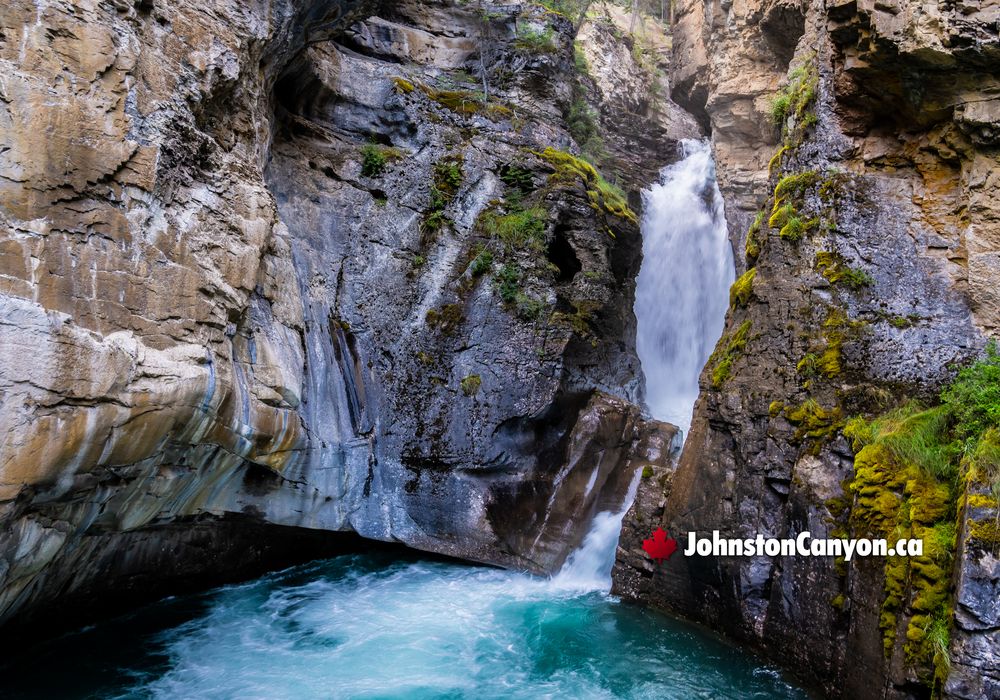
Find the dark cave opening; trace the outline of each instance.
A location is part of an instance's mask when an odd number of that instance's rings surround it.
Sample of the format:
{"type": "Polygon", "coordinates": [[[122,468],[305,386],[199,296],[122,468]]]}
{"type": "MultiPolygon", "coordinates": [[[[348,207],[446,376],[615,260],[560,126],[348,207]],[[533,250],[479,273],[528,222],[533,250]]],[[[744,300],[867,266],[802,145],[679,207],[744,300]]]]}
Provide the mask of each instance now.
{"type": "Polygon", "coordinates": [[[577,256],[575,251],[567,238],[565,230],[561,227],[557,227],[553,238],[548,248],[547,255],[549,261],[558,268],[557,283],[567,283],[572,281],[576,274],[582,270],[582,264],[577,256]]]}

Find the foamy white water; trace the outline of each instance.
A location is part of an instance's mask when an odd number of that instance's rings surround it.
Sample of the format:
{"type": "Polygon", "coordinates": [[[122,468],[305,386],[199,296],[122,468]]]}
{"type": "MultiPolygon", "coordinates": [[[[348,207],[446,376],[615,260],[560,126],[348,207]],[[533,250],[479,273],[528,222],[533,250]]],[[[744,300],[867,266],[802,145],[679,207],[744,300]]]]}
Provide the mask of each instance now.
{"type": "MultiPolygon", "coordinates": [[[[703,698],[806,699],[806,694],[785,681],[777,670],[687,624],[618,601],[609,595],[610,572],[624,510],[597,515],[582,545],[554,578],[437,561],[421,561],[403,551],[347,556],[295,568],[195,598],[166,601],[134,615],[65,638],[50,647],[8,662],[19,672],[6,674],[5,697],[22,700],[92,698],[179,700],[483,699],[494,700],[653,698],[672,700],[703,698]]],[[[638,480],[634,481],[626,503],[633,499],[638,480]]]]}
{"type": "Polygon", "coordinates": [[[551,579],[551,586],[560,591],[575,590],[581,592],[595,591],[605,593],[610,592],[612,584],[611,573],[613,566],[623,518],[635,498],[641,475],[638,471],[633,477],[623,505],[618,512],[601,512],[596,515],[581,546],[571,554],[559,572],[551,579]]]}
{"type": "Polygon", "coordinates": [[[707,142],[684,140],[684,159],[662,170],[660,181],[644,192],[644,211],[642,223],[643,261],[638,277],[634,310],[638,321],[637,348],[646,380],[646,400],[653,417],[676,424],[686,433],[690,425],[693,406],[698,395],[698,377],[722,332],[728,301],[728,290],[735,277],[732,248],[728,238],[722,198],[717,185],[710,146],[707,142]]]}

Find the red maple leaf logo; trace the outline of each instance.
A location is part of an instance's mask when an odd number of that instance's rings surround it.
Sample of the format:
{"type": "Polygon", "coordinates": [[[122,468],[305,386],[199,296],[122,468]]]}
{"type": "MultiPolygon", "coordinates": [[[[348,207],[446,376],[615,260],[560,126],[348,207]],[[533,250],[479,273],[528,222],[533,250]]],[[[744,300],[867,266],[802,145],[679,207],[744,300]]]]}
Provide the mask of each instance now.
{"type": "Polygon", "coordinates": [[[661,564],[664,559],[668,559],[677,549],[676,539],[668,537],[668,533],[661,528],[657,528],[652,534],[652,539],[644,539],[642,547],[657,564],[661,564]]]}

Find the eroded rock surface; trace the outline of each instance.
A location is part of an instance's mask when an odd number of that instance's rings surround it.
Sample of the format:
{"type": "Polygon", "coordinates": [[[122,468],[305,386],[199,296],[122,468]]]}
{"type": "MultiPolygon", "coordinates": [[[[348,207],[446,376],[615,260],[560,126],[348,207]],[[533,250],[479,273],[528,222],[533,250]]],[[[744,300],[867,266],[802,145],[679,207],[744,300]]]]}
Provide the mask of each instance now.
{"type": "Polygon", "coordinates": [[[232,571],[243,521],[246,547],[273,527],[348,532],[466,558],[537,571],[557,569],[593,513],[619,503],[652,435],[670,428],[643,420],[631,306],[640,246],[638,228],[623,195],[577,158],[565,123],[575,82],[571,24],[532,5],[481,6],[456,2],[285,1],[274,4],[14,1],[0,9],[0,520],[0,620],[28,620],[44,604],[51,612],[69,589],[94,596],[145,580],[153,596],[158,544],[174,553],[177,570],[206,579],[232,571]],[[192,521],[205,536],[183,534],[192,521]]]}

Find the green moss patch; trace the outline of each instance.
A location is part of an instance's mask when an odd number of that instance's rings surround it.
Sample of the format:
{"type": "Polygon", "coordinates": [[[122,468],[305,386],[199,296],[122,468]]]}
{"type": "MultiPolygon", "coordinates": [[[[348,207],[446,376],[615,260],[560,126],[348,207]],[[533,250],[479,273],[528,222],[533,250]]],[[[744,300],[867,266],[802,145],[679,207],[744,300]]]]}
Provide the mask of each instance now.
{"type": "Polygon", "coordinates": [[[794,407],[789,406],[784,408],[784,414],[788,421],[797,427],[794,439],[798,441],[812,440],[820,444],[835,435],[844,425],[842,411],[838,405],[827,409],[813,399],[808,399],[799,405],[794,407]]]}
{"type": "Polygon", "coordinates": [[[712,386],[717,389],[721,388],[730,375],[735,361],[741,357],[750,338],[750,331],[752,327],[752,321],[747,319],[731,334],[727,334],[720,341],[707,364],[712,367],[711,378],[712,386]]]}
{"type": "Polygon", "coordinates": [[[534,153],[550,164],[556,170],[549,180],[556,182],[572,182],[578,179],[583,182],[592,208],[629,221],[634,224],[638,223],[637,216],[628,205],[623,190],[606,181],[600,173],[590,163],[569,153],[549,147],[543,151],[534,153]]]}
{"type": "Polygon", "coordinates": [[[753,291],[753,285],[757,272],[757,268],[750,268],[731,285],[729,296],[731,306],[744,307],[748,304],[753,291]]]}
{"type": "Polygon", "coordinates": [[[761,211],[756,214],[747,234],[745,245],[745,252],[747,264],[751,265],[755,264],[762,250],[762,227],[765,217],[765,213],[761,211]]]}
{"type": "Polygon", "coordinates": [[[835,252],[827,251],[820,251],[816,253],[815,267],[831,284],[840,284],[855,290],[871,285],[874,281],[869,274],[863,270],[849,266],[841,255],[835,252]]]}
{"type": "MultiPolygon", "coordinates": [[[[923,539],[924,551],[921,557],[887,557],[880,623],[887,656],[895,649],[902,631],[906,662],[927,685],[938,691],[948,674],[948,650],[953,601],[950,585],[955,553],[958,497],[966,484],[986,484],[1000,492],[999,471],[992,470],[1000,461],[1000,358],[995,345],[989,346],[983,358],[960,371],[955,379],[941,394],[941,403],[928,409],[914,402],[874,418],[851,420],[843,430],[856,451],[854,473],[848,488],[854,498],[849,519],[854,532],[884,537],[893,543],[902,538],[923,539]],[[905,629],[900,627],[908,615],[905,629]]],[[[969,521],[970,545],[996,546],[997,517],[969,521]]],[[[980,505],[996,510],[987,496],[980,505]]],[[[967,498],[967,508],[981,494],[967,498]]]]}

